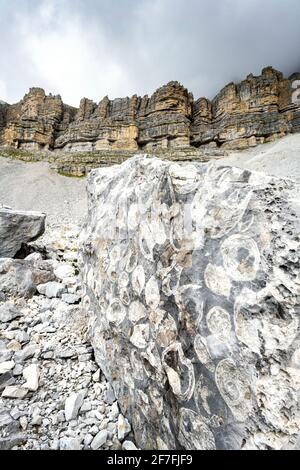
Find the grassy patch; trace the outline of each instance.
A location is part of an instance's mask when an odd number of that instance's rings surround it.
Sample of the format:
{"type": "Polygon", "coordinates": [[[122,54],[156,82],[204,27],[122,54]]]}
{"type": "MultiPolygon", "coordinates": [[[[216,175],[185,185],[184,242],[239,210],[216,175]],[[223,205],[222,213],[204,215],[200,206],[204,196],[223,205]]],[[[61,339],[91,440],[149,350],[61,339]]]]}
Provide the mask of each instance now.
{"type": "Polygon", "coordinates": [[[65,177],[81,179],[86,177],[86,175],[77,175],[70,173],[60,170],[56,170],[56,172],[60,175],[65,177]]]}

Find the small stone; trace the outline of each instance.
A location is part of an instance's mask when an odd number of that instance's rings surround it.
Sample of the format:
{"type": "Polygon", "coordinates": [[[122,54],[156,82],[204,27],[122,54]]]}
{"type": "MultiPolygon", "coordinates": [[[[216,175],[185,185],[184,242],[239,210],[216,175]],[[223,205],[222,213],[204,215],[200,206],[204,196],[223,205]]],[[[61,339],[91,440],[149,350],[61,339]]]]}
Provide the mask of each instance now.
{"type": "Polygon", "coordinates": [[[7,348],[10,350],[15,352],[20,350],[22,349],[22,345],[16,340],[14,340],[16,339],[12,340],[8,343],[7,348]]]}
{"type": "Polygon", "coordinates": [[[13,355],[13,352],[10,350],[6,349],[2,349],[1,351],[0,349],[0,363],[8,361],[10,361],[13,355]]]}
{"type": "Polygon", "coordinates": [[[15,362],[17,363],[21,363],[34,356],[38,349],[37,345],[33,344],[30,344],[21,350],[16,352],[14,358],[15,362]]]}
{"type": "Polygon", "coordinates": [[[101,372],[99,368],[93,375],[92,377],[94,382],[99,382],[100,380],[100,378],[101,372]]]}
{"type": "Polygon", "coordinates": [[[13,434],[13,435],[6,437],[0,437],[0,451],[3,450],[9,450],[13,449],[17,446],[23,444],[27,441],[27,437],[25,435],[21,434],[13,434]]]}
{"type": "Polygon", "coordinates": [[[118,439],[121,441],[128,435],[131,430],[131,426],[126,418],[121,414],[119,414],[117,426],[118,432],[118,439]]]}
{"type": "Polygon", "coordinates": [[[122,445],[122,449],[125,450],[131,451],[132,450],[138,450],[134,443],[131,441],[124,441],[122,445]]]}
{"type": "Polygon", "coordinates": [[[65,414],[63,410],[60,410],[57,414],[57,420],[59,423],[64,422],[65,422],[65,414]]]}
{"type": "Polygon", "coordinates": [[[54,282],[49,282],[45,284],[41,284],[37,286],[37,289],[40,294],[44,295],[49,298],[57,298],[61,297],[62,294],[66,292],[66,290],[65,286],[57,282],[53,281],[54,282]]]}
{"type": "Polygon", "coordinates": [[[114,392],[114,391],[111,385],[109,384],[108,388],[105,395],[104,400],[106,403],[110,405],[114,403],[116,399],[114,392]]]}
{"type": "Polygon", "coordinates": [[[72,349],[66,349],[64,350],[58,350],[55,355],[58,358],[67,359],[72,357],[76,357],[77,356],[76,351],[75,351],[72,349]]]}
{"type": "Polygon", "coordinates": [[[85,392],[80,392],[78,393],[73,393],[66,399],[65,404],[65,417],[67,421],[70,421],[77,418],[78,413],[83,403],[85,392]]]}
{"type": "Polygon", "coordinates": [[[73,267],[71,265],[67,264],[60,264],[54,271],[55,276],[59,279],[62,280],[63,280],[66,278],[73,277],[75,273],[75,271],[73,267]]]}
{"type": "Polygon", "coordinates": [[[116,402],[112,405],[109,415],[110,420],[112,420],[112,421],[118,418],[119,414],[119,410],[117,402],[116,402]]]}
{"type": "Polygon", "coordinates": [[[28,389],[28,390],[35,391],[38,389],[39,385],[39,369],[37,364],[31,364],[23,370],[23,376],[26,381],[26,383],[22,386],[24,387],[28,389]]]}
{"type": "Polygon", "coordinates": [[[42,417],[40,415],[36,415],[32,418],[31,423],[31,425],[34,426],[40,426],[42,423],[42,417]]]}
{"type": "Polygon", "coordinates": [[[15,338],[16,340],[22,344],[27,343],[29,342],[30,338],[27,332],[23,331],[24,330],[20,330],[16,333],[15,338]]]}
{"type": "Polygon", "coordinates": [[[90,428],[90,432],[94,437],[99,431],[99,427],[95,425],[94,425],[90,428]]]}
{"type": "Polygon", "coordinates": [[[92,408],[91,403],[87,401],[85,401],[81,407],[80,410],[80,412],[84,413],[90,411],[92,408]]]}
{"type": "Polygon", "coordinates": [[[16,364],[13,370],[13,375],[16,376],[22,375],[23,370],[23,366],[20,364],[16,364]]]}
{"type": "Polygon", "coordinates": [[[91,443],[93,439],[93,435],[89,434],[86,434],[84,438],[84,444],[85,446],[89,446],[91,443]]]}
{"type": "Polygon", "coordinates": [[[102,430],[96,435],[91,443],[91,448],[94,450],[96,450],[100,448],[106,443],[108,436],[108,431],[106,430],[102,430]]]}
{"type": "Polygon", "coordinates": [[[0,374],[3,374],[12,370],[13,369],[15,365],[14,361],[7,361],[0,363],[0,374]]]}
{"type": "Polygon", "coordinates": [[[67,293],[62,295],[62,301],[63,301],[69,304],[76,304],[80,302],[80,296],[73,294],[67,293]]]}
{"type": "Polygon", "coordinates": [[[4,390],[2,394],[2,397],[6,398],[19,399],[23,399],[27,395],[28,391],[27,389],[17,386],[7,386],[4,390]]]}
{"type": "Polygon", "coordinates": [[[37,252],[36,252],[29,254],[25,259],[25,260],[30,261],[36,262],[37,261],[41,261],[43,259],[41,253],[37,252]]]}
{"type": "Polygon", "coordinates": [[[58,439],[54,439],[51,445],[51,450],[59,450],[60,446],[60,441],[58,439]]]}
{"type": "Polygon", "coordinates": [[[60,439],[60,450],[81,450],[81,441],[79,438],[75,438],[65,437],[60,439]]]}
{"type": "Polygon", "coordinates": [[[28,420],[26,416],[21,416],[19,420],[21,428],[25,431],[27,428],[28,424],[28,420]]]}
{"type": "Polygon", "coordinates": [[[20,310],[16,308],[13,304],[9,303],[3,303],[5,304],[0,304],[0,323],[6,323],[10,322],[15,319],[20,317],[22,314],[20,310]]]}
{"type": "Polygon", "coordinates": [[[14,385],[15,381],[15,379],[12,372],[10,371],[9,371],[2,374],[0,374],[0,391],[1,391],[7,387],[7,386],[14,385]]]}

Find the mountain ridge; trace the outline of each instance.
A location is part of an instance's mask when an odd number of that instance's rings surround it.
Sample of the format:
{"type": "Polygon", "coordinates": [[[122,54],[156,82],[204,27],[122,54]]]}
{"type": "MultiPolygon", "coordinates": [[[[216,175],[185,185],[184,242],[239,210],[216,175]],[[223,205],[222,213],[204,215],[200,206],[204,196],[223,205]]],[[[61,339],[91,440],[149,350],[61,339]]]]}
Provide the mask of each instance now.
{"type": "Polygon", "coordinates": [[[236,84],[232,82],[223,87],[212,101],[204,97],[194,100],[193,94],[177,81],[172,81],[156,90],[152,95],[126,97],[111,100],[106,96],[98,103],[86,98],[82,99],[78,108],[64,104],[60,95],[47,95],[43,89],[37,87],[31,88],[21,101],[11,105],[0,102],[0,144],[4,146],[24,149],[78,151],[116,150],[121,149],[131,151],[211,146],[226,149],[242,149],[273,140],[284,135],[300,131],[300,73],[295,73],[286,79],[282,73],[269,66],[263,69],[260,76],[249,75],[242,81],[236,84]]]}

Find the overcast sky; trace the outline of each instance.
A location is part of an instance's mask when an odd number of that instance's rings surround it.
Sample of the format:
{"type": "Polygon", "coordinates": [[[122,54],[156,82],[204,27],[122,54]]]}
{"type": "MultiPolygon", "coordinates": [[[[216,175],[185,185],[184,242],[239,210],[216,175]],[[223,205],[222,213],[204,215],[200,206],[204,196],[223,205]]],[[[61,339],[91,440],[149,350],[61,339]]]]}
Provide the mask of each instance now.
{"type": "Polygon", "coordinates": [[[194,93],[195,98],[202,96],[211,98],[228,82],[241,80],[249,73],[259,74],[264,66],[271,65],[288,75],[295,71],[300,71],[300,0],[0,0],[0,99],[12,103],[20,100],[31,85],[46,88],[47,93],[61,94],[64,102],[77,106],[84,95],[98,102],[105,94],[112,98],[125,96],[151,94],[155,89],[171,80],[178,80],[194,93]]]}

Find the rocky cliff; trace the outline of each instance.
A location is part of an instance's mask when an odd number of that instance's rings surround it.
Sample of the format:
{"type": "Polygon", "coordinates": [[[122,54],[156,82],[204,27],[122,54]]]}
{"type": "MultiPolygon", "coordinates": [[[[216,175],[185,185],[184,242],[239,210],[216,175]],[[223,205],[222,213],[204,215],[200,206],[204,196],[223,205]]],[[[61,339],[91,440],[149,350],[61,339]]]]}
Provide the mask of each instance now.
{"type": "Polygon", "coordinates": [[[86,98],[82,99],[78,109],[65,105],[60,96],[47,95],[41,88],[32,88],[22,101],[11,106],[0,102],[0,144],[19,148],[54,149],[67,151],[130,150],[128,151],[185,148],[192,146],[198,147],[207,145],[228,148],[244,148],[268,141],[286,134],[300,131],[300,73],[287,78],[271,67],[266,67],[258,77],[250,75],[239,84],[230,83],[211,101],[205,98],[201,98],[195,101],[191,93],[177,82],[171,82],[160,88],[151,96],[124,98],[110,100],[106,96],[98,104],[86,98]]]}
{"type": "Polygon", "coordinates": [[[83,277],[84,281],[83,306],[90,319],[90,328],[96,359],[105,375],[112,385],[121,408],[133,427],[137,444],[146,449],[282,449],[299,448],[299,300],[299,194],[292,180],[277,179],[260,173],[214,164],[177,164],[139,156],[111,169],[92,170],[88,179],[89,213],[85,229],[81,236],[83,277]]]}

